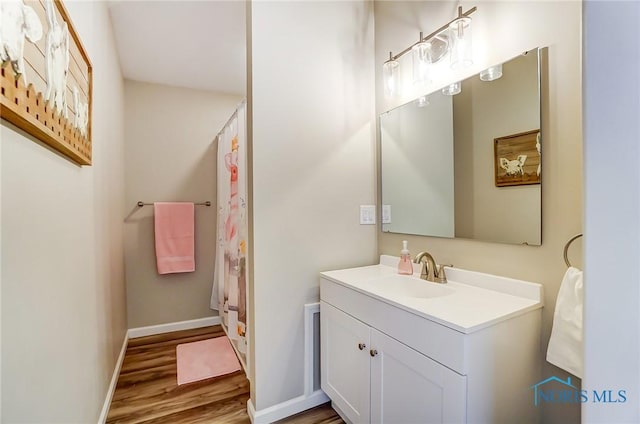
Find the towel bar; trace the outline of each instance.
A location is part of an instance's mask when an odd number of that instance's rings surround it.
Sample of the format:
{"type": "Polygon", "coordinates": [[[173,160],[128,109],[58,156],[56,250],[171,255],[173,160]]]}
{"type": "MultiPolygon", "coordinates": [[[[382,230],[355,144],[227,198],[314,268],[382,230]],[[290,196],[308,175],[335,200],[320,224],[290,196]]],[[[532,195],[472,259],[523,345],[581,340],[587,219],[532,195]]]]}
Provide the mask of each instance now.
{"type": "Polygon", "coordinates": [[[564,260],[568,268],[572,266],[568,258],[568,249],[572,242],[576,240],[578,238],[583,236],[583,234],[581,233],[574,236],[565,244],[564,251],[564,260]]]}
{"type": "MultiPolygon", "coordinates": [[[[206,201],[204,202],[194,203],[194,205],[199,206],[205,206],[209,207],[211,206],[211,202],[210,201],[206,201]]],[[[153,203],[147,203],[140,201],[138,201],[137,204],[138,207],[149,206],[153,205],[153,203]]]]}

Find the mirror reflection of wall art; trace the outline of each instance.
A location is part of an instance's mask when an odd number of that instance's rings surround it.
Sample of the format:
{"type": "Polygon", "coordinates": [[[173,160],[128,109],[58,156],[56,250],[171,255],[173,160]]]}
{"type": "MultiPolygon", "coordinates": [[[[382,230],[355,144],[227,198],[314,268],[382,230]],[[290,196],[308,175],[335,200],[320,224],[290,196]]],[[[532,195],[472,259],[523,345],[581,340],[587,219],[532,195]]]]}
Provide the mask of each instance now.
{"type": "Polygon", "coordinates": [[[540,184],[540,174],[541,170],[540,161],[540,130],[534,130],[526,132],[498,138],[494,139],[495,184],[497,187],[535,184],[540,184]]]}
{"type": "Polygon", "coordinates": [[[0,5],[0,57],[2,64],[0,79],[1,92],[0,99],[1,103],[0,116],[80,165],[90,165],[92,157],[91,130],[92,66],[79,38],[72,25],[67,12],[60,0],[1,0],[0,5]]]}

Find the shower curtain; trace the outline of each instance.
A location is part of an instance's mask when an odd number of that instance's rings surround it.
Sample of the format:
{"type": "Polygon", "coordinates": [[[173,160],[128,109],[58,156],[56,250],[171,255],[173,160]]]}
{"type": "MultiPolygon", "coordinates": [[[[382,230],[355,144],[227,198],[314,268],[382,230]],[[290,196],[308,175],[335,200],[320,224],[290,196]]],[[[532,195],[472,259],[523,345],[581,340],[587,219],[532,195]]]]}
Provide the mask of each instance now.
{"type": "Polygon", "coordinates": [[[211,299],[211,309],[218,310],[229,337],[241,353],[246,354],[247,313],[247,222],[247,187],[246,124],[246,103],[244,100],[217,137],[218,146],[217,165],[217,245],[213,287],[211,299]]]}

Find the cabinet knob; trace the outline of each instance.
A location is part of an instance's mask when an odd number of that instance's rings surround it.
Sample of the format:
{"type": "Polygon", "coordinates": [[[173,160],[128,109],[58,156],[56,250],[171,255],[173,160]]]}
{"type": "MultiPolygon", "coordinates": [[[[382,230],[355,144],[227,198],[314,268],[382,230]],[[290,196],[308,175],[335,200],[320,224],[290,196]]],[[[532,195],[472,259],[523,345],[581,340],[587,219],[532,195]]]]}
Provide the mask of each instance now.
{"type": "Polygon", "coordinates": [[[359,350],[361,350],[361,351],[365,349],[366,348],[366,344],[362,343],[359,343],[358,346],[359,350]]]}
{"type": "Polygon", "coordinates": [[[375,357],[378,353],[377,350],[373,349],[370,350],[370,355],[371,357],[375,357]]]}

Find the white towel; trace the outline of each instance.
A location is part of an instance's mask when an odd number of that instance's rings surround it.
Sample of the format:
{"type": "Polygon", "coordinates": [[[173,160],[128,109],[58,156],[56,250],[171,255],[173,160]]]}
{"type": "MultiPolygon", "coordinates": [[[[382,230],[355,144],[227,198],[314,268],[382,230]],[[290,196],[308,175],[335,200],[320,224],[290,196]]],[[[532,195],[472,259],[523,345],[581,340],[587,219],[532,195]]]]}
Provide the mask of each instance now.
{"type": "Polygon", "coordinates": [[[571,373],[579,378],[583,378],[583,272],[577,268],[568,267],[561,284],[556,303],[552,330],[547,352],[547,361],[571,373]]]}

